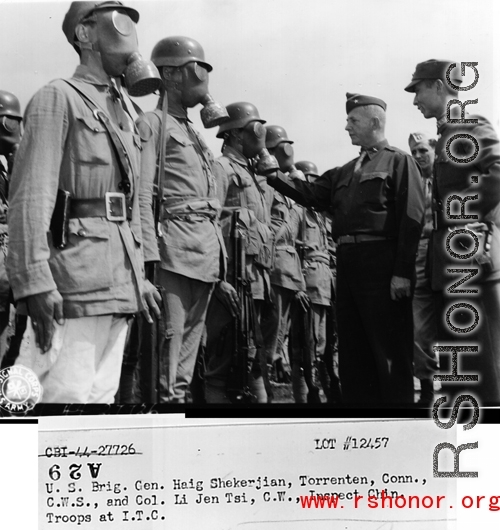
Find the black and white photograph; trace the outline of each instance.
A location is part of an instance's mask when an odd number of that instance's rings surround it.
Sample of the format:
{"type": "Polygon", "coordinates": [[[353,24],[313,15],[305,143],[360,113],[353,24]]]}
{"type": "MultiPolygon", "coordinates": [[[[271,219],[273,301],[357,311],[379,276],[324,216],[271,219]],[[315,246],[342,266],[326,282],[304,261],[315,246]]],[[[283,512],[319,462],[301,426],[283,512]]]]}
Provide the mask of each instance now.
{"type": "MultiPolygon", "coordinates": [[[[2,150],[3,164],[2,369],[22,366],[34,373],[40,384],[27,404],[148,404],[210,407],[289,404],[387,408],[430,407],[444,385],[450,398],[473,394],[475,407],[500,403],[498,218],[500,154],[496,129],[499,123],[497,41],[493,22],[498,11],[493,2],[450,3],[291,1],[252,2],[212,0],[127,3],[2,2],[2,150]]],[[[16,400],[17,387],[12,381],[7,399],[16,400]]]]}
{"type": "MultiPolygon", "coordinates": [[[[480,442],[495,420],[500,400],[500,43],[497,29],[500,7],[492,0],[423,1],[264,0],[1,1],[0,69],[0,416],[38,418],[40,431],[50,433],[39,438],[39,527],[161,528],[161,520],[103,520],[85,511],[91,480],[79,497],[74,480],[64,476],[64,490],[55,495],[46,487],[59,481],[46,474],[71,473],[91,456],[96,456],[86,475],[107,458],[110,475],[124,472],[117,463],[136,461],[139,456],[120,453],[126,441],[106,444],[99,438],[114,414],[121,433],[144,428],[148,440],[146,465],[160,454],[165,432],[175,432],[180,459],[195,449],[182,442],[183,418],[206,418],[207,426],[194,425],[195,437],[216,428],[209,418],[239,421],[243,417],[309,417],[338,422],[344,443],[353,418],[358,419],[366,464],[351,464],[359,476],[368,464],[384,470],[389,455],[397,459],[395,477],[405,454],[401,440],[382,456],[377,417],[420,443],[413,464],[424,461],[432,493],[453,496],[454,506],[436,514],[436,526],[417,517],[366,517],[358,525],[352,505],[344,526],[314,523],[313,528],[395,530],[445,530],[468,528],[471,513],[487,529],[497,510],[487,475],[500,470],[480,442]],[[149,424],[138,416],[173,414],[178,420],[166,430],[160,418],[149,424]],[[86,441],[81,440],[71,415],[85,415],[86,441]],[[434,468],[436,438],[441,438],[443,458],[434,468]],[[97,415],[110,416],[104,428],[97,415]]],[[[216,522],[219,505],[189,515],[213,528],[252,528],[263,519],[284,530],[310,525],[308,517],[285,517],[277,504],[216,522]]],[[[279,462],[298,464],[302,454],[293,436],[279,437],[296,423],[284,428],[268,426],[269,457],[282,450],[279,462]]],[[[104,494],[95,495],[101,512],[110,498],[113,515],[127,493],[104,494]]],[[[258,454],[253,447],[242,452],[248,474],[258,454]]],[[[191,520],[165,518],[170,525],[192,527],[191,520]]],[[[169,470],[159,467],[167,488],[173,485],[169,470]]],[[[318,496],[343,494],[348,490],[322,489],[318,496]]],[[[305,441],[307,427],[299,426],[296,440],[305,441]]],[[[402,495],[419,494],[406,484],[402,495]]],[[[211,476],[213,461],[199,479],[211,476]]]]}

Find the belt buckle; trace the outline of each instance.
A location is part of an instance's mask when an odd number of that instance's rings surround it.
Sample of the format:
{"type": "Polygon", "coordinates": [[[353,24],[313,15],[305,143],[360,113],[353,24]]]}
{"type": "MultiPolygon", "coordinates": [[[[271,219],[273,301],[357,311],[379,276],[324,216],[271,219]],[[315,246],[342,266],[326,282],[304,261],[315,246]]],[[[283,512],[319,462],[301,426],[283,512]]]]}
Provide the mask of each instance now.
{"type": "Polygon", "coordinates": [[[119,192],[106,192],[105,195],[106,217],[109,221],[117,222],[122,221],[126,221],[127,218],[126,213],[126,202],[124,194],[119,192]]]}

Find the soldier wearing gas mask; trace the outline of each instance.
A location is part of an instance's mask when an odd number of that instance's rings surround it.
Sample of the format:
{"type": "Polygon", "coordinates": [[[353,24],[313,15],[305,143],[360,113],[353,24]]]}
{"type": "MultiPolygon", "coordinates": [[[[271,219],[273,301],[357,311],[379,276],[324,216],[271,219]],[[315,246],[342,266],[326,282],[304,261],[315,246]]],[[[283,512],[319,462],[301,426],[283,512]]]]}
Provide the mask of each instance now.
{"type": "Polygon", "coordinates": [[[130,317],[136,312],[150,308],[159,316],[159,294],[143,280],[139,194],[140,140],[123,100],[122,81],[132,95],[146,94],[158,88],[159,76],[155,66],[142,59],[138,51],[135,27],[140,13],[116,1],[99,2],[73,2],[64,18],[63,32],[80,57],[80,64],[72,78],[56,80],[38,91],[28,105],[25,116],[25,129],[16,158],[10,191],[8,273],[15,299],[27,308],[29,318],[29,346],[22,349],[17,362],[31,368],[37,375],[43,387],[43,401],[63,403],[112,403],[118,386],[124,347],[130,317]]]}
{"type": "Polygon", "coordinates": [[[228,254],[228,267],[227,282],[219,283],[211,302],[207,318],[207,330],[205,392],[206,401],[210,403],[226,403],[244,400],[265,403],[267,398],[264,382],[267,366],[261,349],[262,343],[260,324],[263,307],[270,294],[270,274],[272,251],[270,221],[270,211],[274,193],[262,175],[277,168],[277,161],[269,155],[265,147],[266,132],[257,109],[252,103],[238,102],[226,106],[230,118],[220,126],[217,137],[224,140],[221,157],[217,159],[218,193],[223,208],[221,216],[221,224],[228,254]]]}
{"type": "Polygon", "coordinates": [[[16,152],[21,138],[21,128],[22,118],[19,100],[15,95],[0,89],[0,337],[0,360],[4,351],[4,333],[9,323],[10,301],[10,289],[5,266],[5,258],[7,253],[8,243],[7,215],[8,205],[8,192],[10,176],[12,170],[15,152],[16,152]]]}
{"type": "MultiPolygon", "coordinates": [[[[306,311],[309,306],[310,302],[305,292],[305,285],[299,257],[295,247],[295,242],[300,229],[301,209],[290,200],[275,190],[271,213],[271,225],[273,233],[275,248],[275,253],[273,267],[271,271],[272,301],[271,311],[267,311],[262,325],[264,344],[267,362],[275,367],[277,382],[288,382],[288,377],[283,362],[283,354],[290,323],[290,311],[292,303],[295,299],[306,311]]],[[[296,169],[294,163],[292,141],[288,139],[286,131],[281,126],[266,126],[266,146],[270,154],[276,157],[282,173],[290,174],[290,178],[305,180],[304,174],[296,169]]]]}
{"type": "Polygon", "coordinates": [[[149,226],[153,215],[151,204],[154,181],[159,189],[159,197],[155,204],[159,229],[157,235],[145,232],[144,256],[147,266],[160,261],[157,281],[163,291],[166,317],[165,328],[165,342],[162,349],[160,363],[160,402],[183,403],[192,380],[198,351],[204,327],[207,308],[214,286],[224,276],[225,250],[218,219],[220,206],[216,193],[216,180],[213,170],[214,157],[202,137],[192,126],[188,118],[188,109],[203,104],[202,118],[206,127],[213,127],[227,118],[226,110],[215,102],[208,92],[208,75],[213,67],[205,61],[204,51],[199,43],[191,38],[176,36],[164,38],[156,44],[152,52],[152,60],[159,69],[162,77],[161,93],[157,109],[142,116],[137,122],[144,148],[142,159],[141,176],[149,185],[149,192],[144,198],[141,212],[145,226],[149,226]]]}
{"type": "MultiPolygon", "coordinates": [[[[332,303],[333,277],[330,267],[330,260],[327,221],[324,215],[311,209],[297,206],[301,211],[300,229],[296,243],[302,266],[307,293],[310,303],[306,309],[296,302],[292,308],[289,349],[292,368],[292,385],[295,402],[300,403],[320,403],[318,379],[329,402],[333,400],[332,385],[339,382],[334,370],[333,350],[327,351],[327,313],[332,303]]],[[[296,170],[303,172],[307,181],[311,182],[319,177],[318,170],[314,162],[302,161],[295,164],[296,170]]]]}

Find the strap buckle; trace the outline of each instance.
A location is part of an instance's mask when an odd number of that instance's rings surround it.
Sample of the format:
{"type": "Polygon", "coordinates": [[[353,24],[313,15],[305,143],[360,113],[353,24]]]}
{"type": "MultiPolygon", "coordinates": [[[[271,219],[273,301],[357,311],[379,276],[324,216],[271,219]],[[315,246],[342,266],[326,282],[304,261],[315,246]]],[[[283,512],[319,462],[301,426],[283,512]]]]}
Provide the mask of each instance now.
{"type": "Polygon", "coordinates": [[[106,218],[110,221],[117,222],[122,221],[126,221],[127,219],[126,201],[124,193],[114,192],[106,192],[105,196],[106,218]]]}

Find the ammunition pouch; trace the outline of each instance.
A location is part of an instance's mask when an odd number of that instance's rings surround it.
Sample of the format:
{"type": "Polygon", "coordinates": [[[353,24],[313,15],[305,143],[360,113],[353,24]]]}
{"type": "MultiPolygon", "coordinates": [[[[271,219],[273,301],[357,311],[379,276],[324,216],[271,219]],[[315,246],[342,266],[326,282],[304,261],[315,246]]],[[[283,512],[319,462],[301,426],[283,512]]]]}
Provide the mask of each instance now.
{"type": "Polygon", "coordinates": [[[254,260],[255,264],[265,269],[269,270],[273,268],[274,264],[276,251],[275,246],[275,242],[273,238],[270,238],[267,242],[263,243],[260,248],[259,253],[255,255],[254,260]]]}

